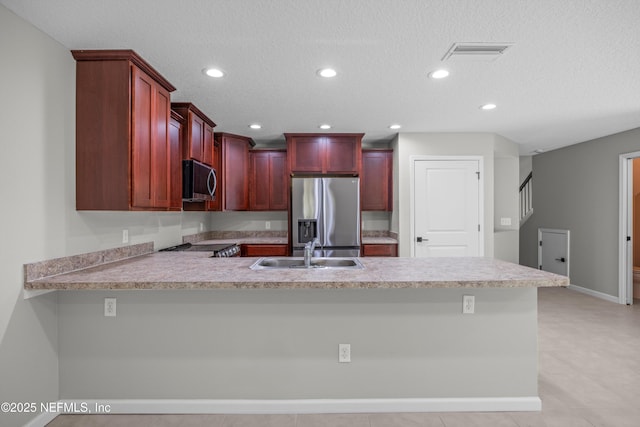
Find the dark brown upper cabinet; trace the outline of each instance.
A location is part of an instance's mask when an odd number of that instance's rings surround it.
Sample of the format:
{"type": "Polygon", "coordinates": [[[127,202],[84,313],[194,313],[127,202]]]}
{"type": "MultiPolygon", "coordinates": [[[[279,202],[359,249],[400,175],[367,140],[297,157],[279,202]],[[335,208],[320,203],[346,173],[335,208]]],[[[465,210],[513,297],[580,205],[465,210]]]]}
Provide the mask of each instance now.
{"type": "Polygon", "coordinates": [[[361,141],[364,134],[337,134],[291,133],[285,133],[289,163],[289,173],[294,174],[340,174],[359,175],[361,170],[361,141]]]}
{"type": "Polygon", "coordinates": [[[221,206],[222,211],[243,210],[249,210],[249,148],[255,146],[254,141],[250,138],[238,135],[227,133],[215,133],[215,141],[220,144],[221,156],[221,173],[218,174],[219,178],[219,183],[221,206]],[[220,183],[220,175],[223,179],[220,183]]]}
{"type": "Polygon", "coordinates": [[[183,158],[195,160],[205,164],[209,166],[214,167],[216,160],[214,157],[214,129],[216,125],[212,120],[192,103],[184,102],[174,103],[170,104],[172,109],[185,118],[185,125],[183,131],[183,158]]]}
{"type": "Polygon", "coordinates": [[[254,211],[267,210],[288,210],[288,196],[287,153],[283,150],[268,150],[251,150],[249,154],[250,162],[250,186],[249,190],[250,202],[250,210],[254,211]]]}
{"type": "Polygon", "coordinates": [[[170,93],[176,89],[152,67],[132,50],[72,50],[72,54],[76,61],[76,210],[170,210],[172,198],[171,169],[174,164],[176,152],[170,145],[170,93]]]}
{"type": "Polygon", "coordinates": [[[393,150],[362,150],[361,198],[361,209],[364,211],[391,211],[393,207],[393,150]]]}

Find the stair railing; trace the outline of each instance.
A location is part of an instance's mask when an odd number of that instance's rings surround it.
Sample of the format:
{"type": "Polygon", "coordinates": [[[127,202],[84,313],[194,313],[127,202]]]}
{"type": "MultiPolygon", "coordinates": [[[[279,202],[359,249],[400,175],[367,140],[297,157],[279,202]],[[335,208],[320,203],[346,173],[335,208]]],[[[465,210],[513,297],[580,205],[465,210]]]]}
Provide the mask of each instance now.
{"type": "Polygon", "coordinates": [[[532,198],[532,173],[531,171],[520,186],[519,190],[520,204],[520,223],[522,224],[531,215],[533,211],[532,198]]]}

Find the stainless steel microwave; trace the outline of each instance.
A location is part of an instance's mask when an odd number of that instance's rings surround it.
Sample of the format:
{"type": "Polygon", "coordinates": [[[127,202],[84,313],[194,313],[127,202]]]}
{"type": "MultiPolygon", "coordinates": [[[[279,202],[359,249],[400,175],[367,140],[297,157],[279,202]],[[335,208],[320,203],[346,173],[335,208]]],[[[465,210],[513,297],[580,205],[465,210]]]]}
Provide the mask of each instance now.
{"type": "Polygon", "coordinates": [[[183,173],[182,175],[183,201],[195,202],[200,201],[211,201],[215,200],[217,184],[216,170],[211,167],[194,160],[183,160],[182,165],[183,173]]]}

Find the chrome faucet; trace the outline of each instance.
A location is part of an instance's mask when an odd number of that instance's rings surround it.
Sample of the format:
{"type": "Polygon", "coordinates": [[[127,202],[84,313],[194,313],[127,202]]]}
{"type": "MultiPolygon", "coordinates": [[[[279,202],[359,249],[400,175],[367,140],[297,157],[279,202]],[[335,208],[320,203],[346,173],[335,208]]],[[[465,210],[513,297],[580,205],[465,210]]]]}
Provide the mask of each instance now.
{"type": "Polygon", "coordinates": [[[316,244],[320,243],[319,242],[318,238],[314,238],[313,240],[306,243],[304,249],[304,266],[309,269],[311,265],[311,261],[313,257],[313,253],[315,249],[316,244]]]}

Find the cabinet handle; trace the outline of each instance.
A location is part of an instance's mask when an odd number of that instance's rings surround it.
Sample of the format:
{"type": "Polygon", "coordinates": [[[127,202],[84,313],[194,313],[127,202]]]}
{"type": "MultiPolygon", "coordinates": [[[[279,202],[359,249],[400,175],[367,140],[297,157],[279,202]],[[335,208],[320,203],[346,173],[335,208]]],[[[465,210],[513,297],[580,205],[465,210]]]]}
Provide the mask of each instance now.
{"type": "Polygon", "coordinates": [[[214,198],[217,185],[217,180],[216,175],[213,169],[211,169],[209,175],[207,179],[207,188],[211,196],[214,198]],[[211,178],[213,178],[213,188],[210,186],[211,178]]]}

